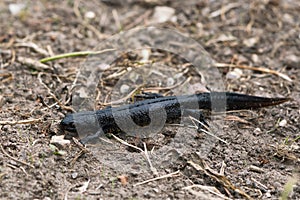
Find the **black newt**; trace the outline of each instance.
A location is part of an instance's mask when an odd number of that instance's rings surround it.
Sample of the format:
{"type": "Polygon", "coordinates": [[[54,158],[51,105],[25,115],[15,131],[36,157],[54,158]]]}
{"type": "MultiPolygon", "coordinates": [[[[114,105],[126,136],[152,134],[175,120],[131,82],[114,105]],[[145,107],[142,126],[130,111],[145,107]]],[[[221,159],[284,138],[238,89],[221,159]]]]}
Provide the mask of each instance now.
{"type": "Polygon", "coordinates": [[[111,133],[115,134],[124,133],[129,133],[133,131],[138,127],[156,126],[160,126],[165,124],[176,123],[180,122],[181,117],[190,116],[198,118],[201,122],[206,123],[200,110],[220,111],[231,110],[254,109],[264,107],[278,105],[291,99],[289,98],[270,98],[227,92],[210,92],[191,95],[175,96],[167,96],[144,100],[114,108],[109,107],[96,111],[87,111],[70,114],[67,114],[60,124],[62,130],[73,133],[84,132],[85,136],[80,141],[84,144],[96,139],[102,134],[106,134],[111,133]]]}

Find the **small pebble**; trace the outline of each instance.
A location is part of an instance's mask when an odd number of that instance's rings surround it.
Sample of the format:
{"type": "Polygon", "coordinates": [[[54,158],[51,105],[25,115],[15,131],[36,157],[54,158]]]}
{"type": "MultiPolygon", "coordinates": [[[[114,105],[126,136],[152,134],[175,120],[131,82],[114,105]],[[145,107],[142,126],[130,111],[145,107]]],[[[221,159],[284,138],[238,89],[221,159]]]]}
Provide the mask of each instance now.
{"type": "Polygon", "coordinates": [[[233,69],[235,70],[229,72],[226,74],[226,78],[229,79],[235,80],[240,78],[243,74],[243,71],[239,69],[235,68],[237,69],[233,69]]]}
{"type": "Polygon", "coordinates": [[[25,10],[26,5],[25,7],[25,4],[20,3],[18,4],[9,4],[9,11],[10,11],[12,15],[18,15],[24,8],[25,10]]]}
{"type": "Polygon", "coordinates": [[[254,136],[255,134],[256,136],[261,134],[262,132],[260,128],[256,128],[253,132],[254,136]]]}
{"type": "Polygon", "coordinates": [[[66,140],[64,139],[64,135],[61,135],[57,136],[55,135],[51,137],[50,144],[57,144],[62,146],[63,147],[70,145],[70,140],[66,140]]]}
{"type": "Polygon", "coordinates": [[[281,188],[283,186],[278,182],[274,182],[273,185],[275,188],[281,188]]]}
{"type": "Polygon", "coordinates": [[[148,62],[149,60],[150,54],[150,52],[151,54],[150,49],[144,49],[140,51],[142,52],[141,53],[142,57],[141,62],[148,62]]]}
{"type": "Polygon", "coordinates": [[[78,177],[78,173],[76,172],[75,172],[71,174],[71,176],[74,180],[75,179],[78,177]]]}
{"type": "Polygon", "coordinates": [[[244,45],[248,47],[252,47],[257,44],[257,43],[259,39],[258,37],[254,37],[246,39],[243,41],[243,43],[244,45]]]}
{"type": "Polygon", "coordinates": [[[110,65],[109,64],[101,63],[102,64],[98,65],[98,67],[100,70],[104,71],[110,68],[110,65]]]}
{"type": "Polygon", "coordinates": [[[252,54],[251,58],[254,63],[256,63],[260,61],[258,55],[256,54],[252,54]]]}
{"type": "Polygon", "coordinates": [[[287,167],[284,165],[280,165],[279,168],[281,170],[285,169],[287,167]]]}
{"type": "Polygon", "coordinates": [[[154,9],[154,13],[152,17],[152,20],[150,20],[154,23],[163,23],[169,20],[171,20],[175,13],[175,9],[170,7],[162,6],[156,6],[154,9]]]}
{"type": "Polygon", "coordinates": [[[271,198],[271,194],[269,189],[265,195],[267,198],[271,198]]]}
{"type": "Polygon", "coordinates": [[[96,16],[94,12],[90,11],[86,12],[84,17],[87,19],[92,19],[96,17],[94,16],[96,16]]]}
{"type": "Polygon", "coordinates": [[[285,127],[287,123],[287,120],[284,119],[280,121],[279,124],[280,127],[285,127]]]}
{"type": "Polygon", "coordinates": [[[128,92],[130,88],[128,85],[124,84],[123,84],[120,89],[120,93],[124,94],[128,92]]]}
{"type": "Polygon", "coordinates": [[[258,172],[258,173],[262,173],[265,171],[263,169],[253,165],[250,165],[249,167],[249,171],[258,172]]]}
{"type": "Polygon", "coordinates": [[[174,85],[175,81],[172,77],[169,77],[167,80],[167,86],[171,86],[174,85]]]}

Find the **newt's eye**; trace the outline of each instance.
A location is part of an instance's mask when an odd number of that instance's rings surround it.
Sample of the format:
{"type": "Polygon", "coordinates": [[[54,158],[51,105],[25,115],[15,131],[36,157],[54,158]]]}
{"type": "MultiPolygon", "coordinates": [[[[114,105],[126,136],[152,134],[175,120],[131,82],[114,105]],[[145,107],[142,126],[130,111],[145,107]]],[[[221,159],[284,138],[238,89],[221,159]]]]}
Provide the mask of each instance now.
{"type": "Polygon", "coordinates": [[[75,127],[74,122],[69,122],[68,126],[73,127],[75,127]]]}

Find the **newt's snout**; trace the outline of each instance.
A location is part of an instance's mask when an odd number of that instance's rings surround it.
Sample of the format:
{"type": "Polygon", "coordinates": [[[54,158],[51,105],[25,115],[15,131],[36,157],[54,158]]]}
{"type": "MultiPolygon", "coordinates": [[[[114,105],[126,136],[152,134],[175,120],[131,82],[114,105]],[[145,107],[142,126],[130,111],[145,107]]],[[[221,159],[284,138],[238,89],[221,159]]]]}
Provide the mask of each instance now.
{"type": "Polygon", "coordinates": [[[76,132],[76,129],[73,116],[72,114],[67,114],[63,120],[61,121],[60,126],[60,127],[63,131],[76,132]]]}

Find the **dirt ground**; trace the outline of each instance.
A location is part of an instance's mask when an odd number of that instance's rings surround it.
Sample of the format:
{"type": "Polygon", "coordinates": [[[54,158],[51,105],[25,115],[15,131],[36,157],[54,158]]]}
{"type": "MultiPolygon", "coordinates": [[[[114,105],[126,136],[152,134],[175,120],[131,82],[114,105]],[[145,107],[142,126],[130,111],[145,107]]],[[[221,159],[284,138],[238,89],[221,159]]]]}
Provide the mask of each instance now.
{"type": "MultiPolygon", "coordinates": [[[[300,161],[300,29],[300,1],[296,0],[215,1],[211,0],[187,1],[127,0],[55,1],[23,1],[5,0],[0,2],[0,167],[0,199],[193,199],[300,199],[299,165],[300,161]],[[292,100],[280,105],[257,110],[228,113],[223,121],[221,139],[207,140],[206,134],[193,136],[192,128],[177,126],[168,126],[152,140],[146,141],[147,145],[155,146],[153,152],[163,152],[176,138],[185,137],[184,141],[172,150],[181,148],[184,152],[165,164],[151,157],[155,169],[146,164],[142,167],[138,165],[142,153],[125,145],[113,152],[100,146],[94,152],[92,145],[84,147],[70,139],[70,144],[50,144],[52,137],[64,134],[60,129],[59,124],[66,114],[76,110],[71,97],[78,88],[73,84],[82,63],[86,62],[87,56],[74,56],[41,63],[40,59],[59,54],[93,50],[113,35],[136,28],[150,25],[177,31],[201,44],[216,62],[224,83],[225,90],[247,94],[271,97],[290,97],[292,100]],[[161,6],[166,6],[171,15],[158,13],[161,6]],[[199,149],[202,143],[210,150],[203,155],[199,149]]],[[[97,88],[97,108],[102,108],[105,102],[110,102],[113,88],[120,78],[119,73],[140,67],[140,59],[147,57],[151,62],[170,67],[166,71],[158,72],[149,91],[167,94],[166,84],[159,76],[173,70],[177,73],[184,72],[196,87],[200,75],[190,69],[188,62],[168,52],[155,49],[150,51],[130,52],[119,56],[116,62],[111,64],[112,68],[105,70],[97,88]],[[153,89],[153,85],[161,88],[153,89]]],[[[143,148],[140,141],[131,138],[130,144],[143,148]]],[[[172,78],[167,80],[178,82],[181,80],[172,78]]],[[[123,91],[129,85],[123,85],[123,91]]]]}

